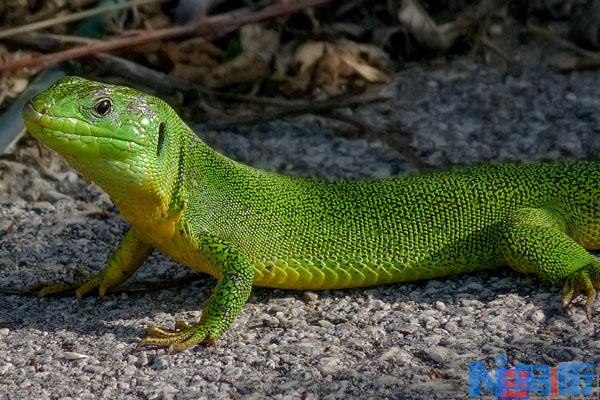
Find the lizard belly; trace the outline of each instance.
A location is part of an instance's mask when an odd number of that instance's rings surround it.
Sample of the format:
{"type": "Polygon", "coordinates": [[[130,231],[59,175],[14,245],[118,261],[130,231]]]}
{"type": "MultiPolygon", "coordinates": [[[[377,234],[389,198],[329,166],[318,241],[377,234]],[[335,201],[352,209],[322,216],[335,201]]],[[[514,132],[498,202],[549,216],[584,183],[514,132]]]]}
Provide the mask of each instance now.
{"type": "Polygon", "coordinates": [[[427,260],[419,261],[401,261],[381,260],[365,261],[330,259],[301,258],[281,259],[274,258],[254,262],[255,272],[254,284],[257,286],[299,290],[312,290],[335,289],[362,287],[437,278],[462,273],[466,273],[494,268],[501,264],[499,257],[493,256],[486,259],[471,260],[442,259],[432,262],[427,260]]]}

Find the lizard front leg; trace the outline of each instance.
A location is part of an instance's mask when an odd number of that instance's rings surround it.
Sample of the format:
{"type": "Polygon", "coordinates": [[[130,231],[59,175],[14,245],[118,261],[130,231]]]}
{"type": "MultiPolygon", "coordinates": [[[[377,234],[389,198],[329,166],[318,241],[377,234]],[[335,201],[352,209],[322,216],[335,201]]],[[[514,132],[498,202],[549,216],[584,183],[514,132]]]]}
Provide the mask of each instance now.
{"type": "Polygon", "coordinates": [[[65,292],[75,290],[76,296],[80,299],[94,289],[98,289],[99,294],[102,298],[109,289],[125,281],[137,271],[149,256],[153,248],[148,244],[139,239],[135,231],[131,228],[122,239],[117,248],[109,258],[105,267],[102,271],[93,276],[65,283],[49,284],[44,283],[36,285],[31,291],[36,292],[41,296],[46,296],[65,292]]]}
{"type": "Polygon", "coordinates": [[[240,312],[250,295],[254,277],[254,269],[248,258],[235,247],[213,236],[206,235],[201,237],[198,244],[198,249],[207,261],[214,264],[221,273],[217,284],[207,302],[199,322],[192,325],[188,325],[180,321],[176,322],[175,331],[156,327],[149,328],[144,338],[139,343],[136,349],[147,347],[161,347],[166,348],[170,351],[181,351],[201,343],[213,344],[218,337],[227,330],[240,312]]]}

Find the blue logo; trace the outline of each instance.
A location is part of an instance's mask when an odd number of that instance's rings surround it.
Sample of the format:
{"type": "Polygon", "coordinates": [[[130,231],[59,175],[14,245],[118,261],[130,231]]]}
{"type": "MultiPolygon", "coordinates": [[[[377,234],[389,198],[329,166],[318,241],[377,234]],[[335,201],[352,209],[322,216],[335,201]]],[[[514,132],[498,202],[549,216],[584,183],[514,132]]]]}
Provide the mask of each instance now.
{"type": "Polygon", "coordinates": [[[468,374],[468,383],[469,397],[479,397],[491,394],[500,399],[528,399],[532,396],[539,397],[584,396],[589,396],[593,394],[593,385],[595,377],[595,363],[568,362],[560,363],[556,366],[519,364],[511,368],[507,368],[507,355],[500,355],[495,358],[494,378],[492,377],[482,361],[473,361],[469,363],[468,374]]]}

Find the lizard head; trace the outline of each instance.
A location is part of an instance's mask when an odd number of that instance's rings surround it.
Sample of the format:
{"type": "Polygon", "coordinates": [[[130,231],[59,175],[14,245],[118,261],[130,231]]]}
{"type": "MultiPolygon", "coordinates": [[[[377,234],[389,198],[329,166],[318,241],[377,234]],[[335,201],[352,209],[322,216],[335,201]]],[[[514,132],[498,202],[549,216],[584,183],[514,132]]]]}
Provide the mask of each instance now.
{"type": "Polygon", "coordinates": [[[162,100],[130,88],[91,81],[76,77],[67,77],[59,80],[46,90],[34,97],[24,107],[23,116],[27,129],[37,139],[66,158],[69,163],[89,180],[96,182],[113,197],[120,197],[127,201],[135,200],[140,195],[158,197],[163,203],[169,201],[168,194],[162,193],[173,189],[168,185],[178,164],[180,143],[187,134],[177,127],[185,126],[171,108],[162,100]]]}

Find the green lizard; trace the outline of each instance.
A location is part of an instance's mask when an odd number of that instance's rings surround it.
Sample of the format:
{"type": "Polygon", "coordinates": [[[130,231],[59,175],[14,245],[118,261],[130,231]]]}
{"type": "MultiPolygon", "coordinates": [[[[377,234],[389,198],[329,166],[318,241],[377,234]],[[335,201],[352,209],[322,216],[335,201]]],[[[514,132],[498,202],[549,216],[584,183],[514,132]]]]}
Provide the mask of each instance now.
{"type": "MultiPolygon", "coordinates": [[[[142,264],[155,247],[188,267],[213,275],[218,280],[199,321],[191,326],[178,321],[174,330],[150,328],[138,347],[163,347],[178,351],[200,343],[212,343],[231,325],[247,300],[253,286],[310,290],[358,287],[418,280],[507,266],[523,273],[533,273],[551,284],[563,286],[563,307],[582,292],[587,297],[586,312],[590,319],[596,288],[600,286],[600,262],[585,249],[600,249],[600,162],[584,162],[487,165],[416,176],[367,181],[327,181],[287,176],[255,169],[227,158],[206,146],[163,100],[129,88],[67,77],[32,99],[22,112],[28,129],[36,138],[59,153],[88,180],[96,182],[109,194],[131,227],[100,273],[88,279],[75,290],[79,298],[96,289],[102,297],[108,289],[128,279],[142,264]]],[[[78,284],[48,286],[42,294],[61,291],[78,284]]]]}

